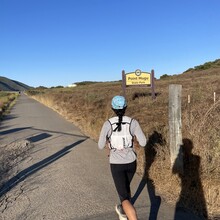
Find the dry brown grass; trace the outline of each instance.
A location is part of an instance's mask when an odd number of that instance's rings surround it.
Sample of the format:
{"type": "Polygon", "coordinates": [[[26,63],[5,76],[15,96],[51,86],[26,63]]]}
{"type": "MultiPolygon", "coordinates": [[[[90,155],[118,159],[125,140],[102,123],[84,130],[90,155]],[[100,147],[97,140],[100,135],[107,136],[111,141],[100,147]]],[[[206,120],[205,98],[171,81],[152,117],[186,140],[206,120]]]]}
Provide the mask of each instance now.
{"type": "MultiPolygon", "coordinates": [[[[187,199],[182,199],[183,193],[184,181],[186,183],[194,181],[201,183],[192,193],[189,188],[184,190],[191,193],[191,200],[196,198],[195,203],[199,203],[204,195],[206,206],[210,216],[216,215],[220,215],[220,188],[220,159],[219,161],[220,152],[220,68],[215,68],[204,71],[192,71],[176,76],[169,77],[165,79],[156,81],[156,86],[157,98],[153,101],[150,95],[150,89],[144,89],[128,88],[126,97],[128,102],[127,115],[136,118],[140,123],[145,133],[151,140],[150,147],[144,149],[138,149],[138,174],[146,176],[154,181],[156,191],[164,197],[168,202],[175,203],[178,197],[180,197],[178,204],[195,212],[201,214],[201,210],[197,207],[192,205],[187,199]],[[193,150],[191,154],[191,161],[187,156],[184,161],[185,168],[191,166],[190,170],[185,170],[185,175],[183,176],[173,173],[170,163],[168,137],[168,88],[169,84],[180,84],[183,86],[182,101],[182,108],[183,138],[190,141],[193,146],[193,150]],[[196,168],[197,174],[192,176],[192,172],[196,167],[191,165],[195,158],[202,162],[196,168]],[[213,92],[217,93],[217,99],[216,103],[213,102],[213,92]],[[191,95],[191,103],[187,104],[187,96],[191,95]],[[193,176],[197,176],[196,181],[193,176]]],[[[100,83],[82,86],[66,89],[50,89],[42,91],[35,91],[28,94],[36,93],[33,97],[58,112],[79,127],[82,131],[93,139],[97,141],[103,122],[113,115],[110,105],[111,100],[114,95],[122,94],[121,83],[100,83]]]]}
{"type": "Polygon", "coordinates": [[[10,92],[0,91],[0,121],[1,119],[5,113],[7,113],[14,104],[19,94],[20,93],[14,92],[10,92]]]}

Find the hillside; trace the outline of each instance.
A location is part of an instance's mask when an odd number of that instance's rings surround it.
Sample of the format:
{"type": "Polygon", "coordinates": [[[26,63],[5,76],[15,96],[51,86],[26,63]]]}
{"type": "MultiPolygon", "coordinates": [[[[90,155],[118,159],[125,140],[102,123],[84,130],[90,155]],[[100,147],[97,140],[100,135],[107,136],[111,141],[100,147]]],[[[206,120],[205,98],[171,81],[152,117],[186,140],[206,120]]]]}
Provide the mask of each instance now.
{"type": "Polygon", "coordinates": [[[33,88],[29,86],[17,81],[9,79],[5,77],[1,77],[0,75],[0,91],[23,91],[33,88]]]}
{"type": "Polygon", "coordinates": [[[215,68],[220,68],[220,59],[217,59],[214,61],[207,62],[201,65],[195,66],[194,68],[190,68],[184,72],[186,72],[203,70],[207,70],[215,68]]]}
{"type": "MultiPolygon", "coordinates": [[[[215,215],[220,215],[220,209],[218,205],[220,202],[219,194],[220,166],[220,134],[219,130],[220,126],[220,66],[214,60],[214,65],[206,64],[191,69],[181,74],[172,76],[168,76],[155,82],[157,96],[155,100],[151,99],[150,89],[136,88],[129,87],[126,93],[126,97],[128,102],[127,115],[136,118],[140,123],[144,132],[149,138],[149,147],[144,150],[138,150],[138,173],[151,180],[157,192],[170,202],[174,204],[179,197],[179,205],[192,211],[200,215],[208,212],[210,216],[215,215]],[[182,85],[182,125],[183,141],[187,147],[193,148],[191,154],[187,156],[185,160],[186,166],[185,175],[181,175],[173,172],[170,162],[169,141],[168,104],[169,103],[168,92],[168,88],[170,84],[178,84],[182,85]],[[214,104],[213,95],[215,91],[216,97],[216,101],[214,104]],[[191,164],[200,159],[200,164],[191,164]],[[187,102],[189,94],[191,98],[191,103],[187,102]],[[195,188],[191,188],[190,184],[194,184],[195,188]]],[[[97,141],[103,122],[114,115],[110,105],[112,97],[115,95],[122,94],[121,82],[107,82],[105,83],[97,83],[84,85],[80,85],[74,88],[68,88],[37,90],[29,91],[29,95],[53,109],[80,128],[86,134],[97,141]]]]}

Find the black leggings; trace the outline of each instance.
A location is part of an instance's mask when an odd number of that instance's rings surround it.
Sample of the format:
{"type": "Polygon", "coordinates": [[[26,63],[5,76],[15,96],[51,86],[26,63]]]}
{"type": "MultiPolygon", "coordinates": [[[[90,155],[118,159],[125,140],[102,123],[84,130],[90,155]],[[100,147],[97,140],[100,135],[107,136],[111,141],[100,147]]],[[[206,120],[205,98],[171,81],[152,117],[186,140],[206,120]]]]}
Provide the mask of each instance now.
{"type": "Polygon", "coordinates": [[[130,184],[134,175],[136,171],[136,167],[137,167],[136,161],[134,161],[134,162],[126,164],[110,164],[112,176],[114,181],[115,185],[117,191],[121,202],[122,202],[125,200],[130,200],[131,198],[130,184]]]}

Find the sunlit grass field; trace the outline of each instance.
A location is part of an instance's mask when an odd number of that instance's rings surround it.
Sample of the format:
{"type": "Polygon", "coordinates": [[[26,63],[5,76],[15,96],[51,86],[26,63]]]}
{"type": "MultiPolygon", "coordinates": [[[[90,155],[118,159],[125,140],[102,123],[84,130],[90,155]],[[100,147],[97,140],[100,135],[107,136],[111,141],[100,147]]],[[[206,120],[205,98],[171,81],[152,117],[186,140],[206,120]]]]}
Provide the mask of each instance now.
{"type": "MultiPolygon", "coordinates": [[[[191,70],[182,74],[174,76],[168,76],[160,80],[155,81],[155,90],[157,94],[156,99],[152,100],[150,88],[138,88],[128,87],[126,93],[126,97],[128,104],[126,114],[138,120],[145,134],[150,140],[146,148],[137,148],[138,160],[138,174],[149,179],[153,182],[156,192],[161,195],[167,201],[174,204],[179,198],[179,205],[189,209],[197,214],[202,212],[202,209],[206,208],[210,216],[216,214],[220,214],[220,210],[219,206],[220,202],[220,137],[220,68],[211,68],[207,70],[191,70]],[[170,84],[178,84],[182,85],[182,136],[186,143],[190,143],[193,152],[184,155],[184,175],[173,173],[170,161],[169,140],[168,103],[169,101],[168,92],[168,88],[170,84]],[[184,197],[182,188],[187,186],[185,193],[184,197]],[[201,202],[205,197],[205,207],[201,202]],[[195,163],[194,158],[198,159],[199,163],[195,163]],[[187,102],[190,95],[190,103],[187,102]],[[192,198],[194,198],[194,204],[192,204],[192,198]],[[214,92],[216,98],[214,103],[214,92]],[[202,184],[197,185],[198,182],[202,184]]],[[[87,135],[97,142],[102,125],[106,119],[115,115],[111,109],[111,100],[114,95],[122,95],[122,89],[121,82],[104,82],[102,83],[90,83],[72,88],[58,88],[38,90],[29,90],[28,95],[53,109],[80,128],[87,135]]]]}

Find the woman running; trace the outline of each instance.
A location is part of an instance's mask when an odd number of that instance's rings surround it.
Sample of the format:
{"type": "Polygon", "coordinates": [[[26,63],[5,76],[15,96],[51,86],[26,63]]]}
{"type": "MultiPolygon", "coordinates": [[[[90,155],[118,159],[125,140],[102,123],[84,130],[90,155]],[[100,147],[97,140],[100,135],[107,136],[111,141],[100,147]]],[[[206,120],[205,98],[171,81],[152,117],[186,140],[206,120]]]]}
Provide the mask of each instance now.
{"type": "Polygon", "coordinates": [[[146,144],[146,138],[139,124],[136,120],[124,115],[127,107],[126,99],[122,96],[115,96],[112,100],[112,108],[116,115],[116,116],[111,118],[104,123],[101,131],[99,139],[98,144],[99,149],[103,149],[107,143],[110,150],[109,159],[111,171],[114,182],[121,204],[116,205],[115,209],[118,215],[120,220],[137,220],[137,216],[136,211],[131,201],[131,197],[130,184],[135,173],[137,164],[136,161],[136,154],[133,146],[135,138],[138,141],[140,145],[144,147],[146,144]]]}

